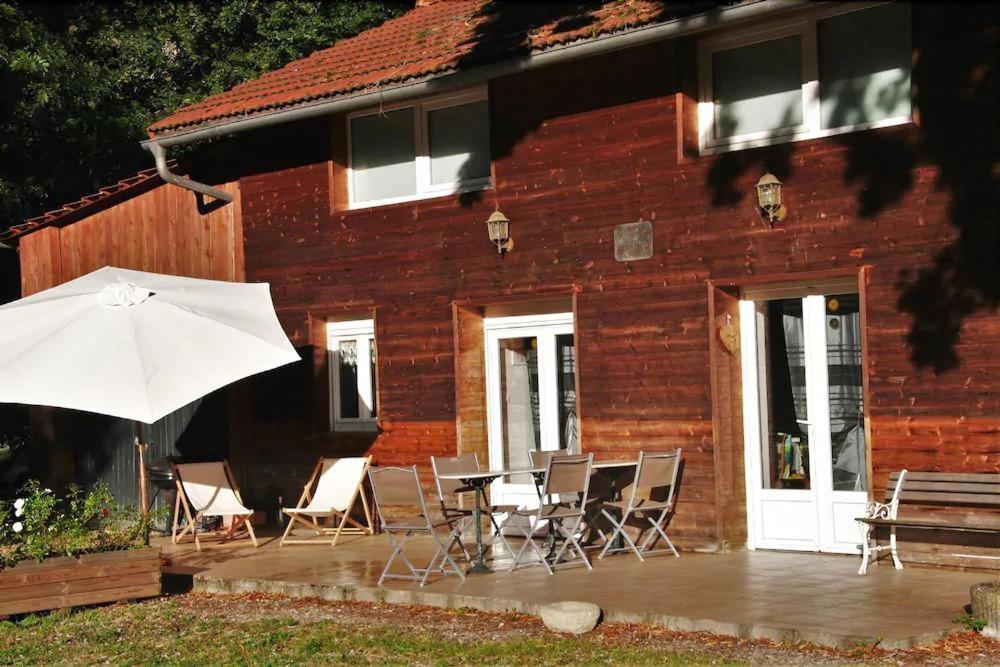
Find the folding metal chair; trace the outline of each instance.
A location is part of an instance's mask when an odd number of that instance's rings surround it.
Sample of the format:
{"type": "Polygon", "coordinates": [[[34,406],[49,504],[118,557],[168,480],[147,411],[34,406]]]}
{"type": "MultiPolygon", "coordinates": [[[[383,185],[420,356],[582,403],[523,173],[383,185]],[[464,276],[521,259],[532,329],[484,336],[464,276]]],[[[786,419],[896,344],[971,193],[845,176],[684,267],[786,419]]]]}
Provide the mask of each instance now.
{"type": "Polygon", "coordinates": [[[342,533],[369,535],[373,533],[371,516],[364,487],[364,479],[372,456],[336,459],[321,457],[315,467],[295,508],[283,508],[282,512],[289,516],[289,521],[279,546],[287,544],[329,544],[335,546],[342,533]],[[303,539],[291,539],[292,531],[297,525],[313,531],[318,535],[333,535],[333,540],[303,539]],[[351,516],[353,508],[360,495],[366,524],[360,523],[351,516]],[[337,519],[336,527],[319,525],[318,519],[337,519]]]}
{"type": "MultiPolygon", "coordinates": [[[[452,527],[447,520],[433,521],[430,516],[420,484],[416,466],[408,467],[370,467],[369,474],[376,505],[383,531],[393,547],[393,551],[382,572],[378,584],[382,584],[387,579],[401,579],[419,581],[422,587],[432,572],[439,572],[445,575],[449,574],[446,565],[464,581],[465,575],[451,556],[436,529],[440,527],[452,527]],[[403,551],[410,538],[418,534],[429,534],[436,544],[435,552],[426,568],[416,568],[403,551]],[[387,517],[386,507],[399,505],[419,508],[420,512],[417,516],[391,520],[387,517]],[[398,556],[410,571],[408,575],[390,574],[390,569],[398,556]]],[[[456,534],[456,529],[452,528],[446,543],[450,546],[456,534]]]]}
{"type": "Polygon", "coordinates": [[[585,455],[550,456],[546,462],[546,470],[541,493],[541,501],[538,509],[521,509],[511,513],[501,528],[511,527],[520,530],[526,541],[515,555],[511,570],[516,569],[529,546],[549,574],[554,574],[553,568],[560,563],[570,549],[577,554],[588,569],[593,569],[578,539],[577,535],[584,519],[591,474],[593,453],[585,455]],[[535,527],[542,521],[548,521],[556,538],[563,542],[551,556],[538,546],[533,538],[535,527]]]}
{"type": "MultiPolygon", "coordinates": [[[[460,502],[460,495],[464,493],[474,493],[475,489],[464,485],[460,480],[440,479],[441,474],[468,472],[479,472],[481,469],[475,452],[453,457],[431,457],[431,464],[434,472],[437,491],[443,516],[452,527],[454,536],[448,546],[449,552],[455,544],[459,547],[467,561],[471,562],[472,556],[461,540],[461,536],[465,534],[470,522],[475,519],[475,507],[461,507],[460,502]]],[[[508,514],[519,509],[514,505],[501,506],[491,504],[481,507],[481,514],[488,517],[495,531],[508,553],[513,553],[509,544],[500,531],[496,518],[496,514],[508,514]]]]}
{"type": "Polygon", "coordinates": [[[680,556],[664,530],[664,526],[673,512],[673,503],[681,458],[681,448],[673,452],[661,453],[641,452],[628,501],[605,502],[601,513],[615,526],[598,558],[602,558],[608,553],[631,549],[642,562],[645,556],[670,551],[677,558],[680,556]],[[632,515],[644,517],[652,528],[638,547],[623,529],[632,515]],[[663,540],[668,548],[653,550],[658,538],[663,540]],[[627,546],[616,547],[614,542],[619,535],[627,546]],[[620,521],[616,520],[608,509],[617,510],[621,515],[620,521]]]}

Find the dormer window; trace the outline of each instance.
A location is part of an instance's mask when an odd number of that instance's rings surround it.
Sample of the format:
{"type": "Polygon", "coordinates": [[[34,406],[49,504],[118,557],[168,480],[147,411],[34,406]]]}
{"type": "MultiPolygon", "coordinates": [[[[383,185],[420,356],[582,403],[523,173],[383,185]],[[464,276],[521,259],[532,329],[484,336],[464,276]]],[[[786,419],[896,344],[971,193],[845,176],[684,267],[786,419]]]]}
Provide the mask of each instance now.
{"type": "Polygon", "coordinates": [[[349,156],[348,184],[352,209],[433,197],[487,188],[491,185],[489,118],[486,88],[362,111],[348,116],[349,156]]]}
{"type": "Polygon", "coordinates": [[[830,6],[780,24],[706,38],[699,46],[700,75],[699,136],[702,153],[714,153],[905,123],[911,121],[911,17],[908,3],[890,3],[858,9],[858,5],[830,6]]]}

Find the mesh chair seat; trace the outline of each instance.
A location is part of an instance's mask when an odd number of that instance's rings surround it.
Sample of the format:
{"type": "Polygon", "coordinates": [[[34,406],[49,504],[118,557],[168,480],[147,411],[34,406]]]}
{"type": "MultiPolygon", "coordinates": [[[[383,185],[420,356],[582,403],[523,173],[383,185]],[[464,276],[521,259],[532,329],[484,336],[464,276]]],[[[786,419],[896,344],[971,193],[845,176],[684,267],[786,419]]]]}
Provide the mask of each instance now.
{"type": "Polygon", "coordinates": [[[539,508],[522,508],[510,513],[514,516],[527,517],[537,517],[541,519],[556,519],[573,518],[583,516],[584,512],[581,508],[564,504],[546,504],[539,508]]]}
{"type": "Polygon", "coordinates": [[[425,530],[429,528],[437,528],[450,525],[450,522],[443,518],[438,520],[430,519],[421,515],[416,515],[400,519],[396,519],[389,521],[383,521],[383,528],[389,530],[425,530]]]}
{"type": "MultiPolygon", "coordinates": [[[[671,506],[670,502],[662,501],[657,501],[646,499],[638,499],[632,505],[632,512],[655,511],[660,511],[671,506]]],[[[623,500],[618,501],[608,501],[603,503],[603,507],[611,507],[624,511],[629,509],[629,501],[623,500]]]]}

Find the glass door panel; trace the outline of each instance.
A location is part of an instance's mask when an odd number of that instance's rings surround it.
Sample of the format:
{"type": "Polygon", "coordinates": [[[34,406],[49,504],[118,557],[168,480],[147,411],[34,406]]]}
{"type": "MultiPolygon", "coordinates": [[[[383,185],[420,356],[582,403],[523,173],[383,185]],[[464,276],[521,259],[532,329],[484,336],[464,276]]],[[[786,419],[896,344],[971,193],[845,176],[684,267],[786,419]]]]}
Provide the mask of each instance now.
{"type": "Polygon", "coordinates": [[[805,332],[801,299],[779,299],[763,303],[764,317],[759,335],[763,336],[762,357],[758,362],[763,369],[762,406],[766,406],[766,412],[762,414],[762,456],[764,489],[810,489],[809,459],[808,404],[805,357],[805,332]]]}
{"type": "MultiPolygon", "coordinates": [[[[538,355],[538,339],[534,336],[502,338],[498,341],[502,447],[502,464],[504,469],[530,468],[530,452],[541,449],[541,428],[538,355]]],[[[512,483],[531,483],[531,475],[519,475],[509,478],[512,483]]]]}
{"type": "Polygon", "coordinates": [[[579,437],[577,417],[575,356],[575,346],[573,334],[562,334],[556,336],[556,369],[558,386],[559,430],[560,443],[559,450],[579,451],[579,437]]]}
{"type": "Polygon", "coordinates": [[[867,491],[867,465],[862,382],[862,359],[859,302],[857,294],[844,294],[825,297],[828,386],[832,458],[833,491],[867,491]]]}
{"type": "MultiPolygon", "coordinates": [[[[575,353],[571,313],[534,316],[489,318],[485,320],[487,358],[486,363],[487,400],[489,432],[490,467],[509,470],[530,468],[530,452],[537,451],[578,450],[579,442],[577,419],[575,353]]],[[[538,499],[532,476],[526,473],[498,479],[491,487],[497,504],[533,505],[538,499]]]]}

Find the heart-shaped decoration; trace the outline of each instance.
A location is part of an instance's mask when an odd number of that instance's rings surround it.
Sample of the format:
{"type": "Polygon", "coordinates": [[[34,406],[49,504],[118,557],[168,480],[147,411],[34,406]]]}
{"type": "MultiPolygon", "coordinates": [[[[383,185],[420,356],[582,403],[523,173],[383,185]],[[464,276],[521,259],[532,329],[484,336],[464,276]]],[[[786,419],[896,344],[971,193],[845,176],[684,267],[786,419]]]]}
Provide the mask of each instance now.
{"type": "Polygon", "coordinates": [[[717,334],[720,342],[724,349],[731,355],[736,354],[739,348],[739,333],[735,325],[733,324],[731,316],[727,315],[726,322],[719,327],[717,334]]]}

